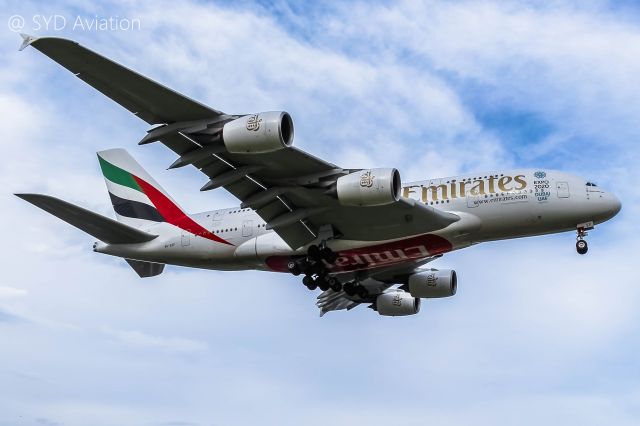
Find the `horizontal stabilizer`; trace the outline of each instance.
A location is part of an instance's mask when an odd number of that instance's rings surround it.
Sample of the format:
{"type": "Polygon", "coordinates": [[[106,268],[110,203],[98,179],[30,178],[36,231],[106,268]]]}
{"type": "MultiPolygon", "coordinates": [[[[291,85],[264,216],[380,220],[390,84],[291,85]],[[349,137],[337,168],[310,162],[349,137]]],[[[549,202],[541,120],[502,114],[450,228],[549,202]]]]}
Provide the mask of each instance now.
{"type": "Polygon", "coordinates": [[[155,239],[158,235],[153,235],[103,216],[54,197],[40,194],[15,194],[15,195],[32,204],[102,241],[109,244],[129,244],[146,242],[155,239]]]}
{"type": "Polygon", "coordinates": [[[163,272],[165,266],[164,264],[142,261],[135,260],[129,259],[125,259],[126,261],[134,270],[141,278],[151,277],[159,275],[163,272]]]}

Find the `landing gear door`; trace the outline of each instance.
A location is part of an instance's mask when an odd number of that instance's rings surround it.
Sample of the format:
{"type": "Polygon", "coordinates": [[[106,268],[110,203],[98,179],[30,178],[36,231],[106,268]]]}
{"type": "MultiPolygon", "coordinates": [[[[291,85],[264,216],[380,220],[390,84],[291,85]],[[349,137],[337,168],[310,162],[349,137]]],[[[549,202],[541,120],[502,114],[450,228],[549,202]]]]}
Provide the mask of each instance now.
{"type": "Polygon", "coordinates": [[[558,198],[569,198],[570,196],[569,186],[568,182],[557,182],[556,185],[558,198]]]}

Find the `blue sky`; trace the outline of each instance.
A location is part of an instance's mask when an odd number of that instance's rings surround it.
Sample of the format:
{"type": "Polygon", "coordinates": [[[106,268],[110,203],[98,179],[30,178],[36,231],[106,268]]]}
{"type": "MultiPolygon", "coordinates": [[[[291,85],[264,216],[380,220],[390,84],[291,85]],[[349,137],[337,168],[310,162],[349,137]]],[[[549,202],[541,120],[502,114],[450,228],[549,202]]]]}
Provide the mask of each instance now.
{"type": "Polygon", "coordinates": [[[31,191],[55,195],[110,216],[112,212],[94,152],[125,146],[189,212],[237,204],[225,191],[199,192],[204,178],[192,169],[166,170],[175,158],[161,146],[137,147],[148,126],[31,48],[18,53],[20,38],[6,26],[0,33],[0,109],[4,124],[0,141],[5,160],[0,168],[4,273],[0,281],[0,425],[95,425],[352,424],[463,425],[538,424],[635,425],[640,414],[639,280],[636,268],[640,168],[640,32],[636,2],[342,2],[329,4],[269,2],[144,2],[132,0],[93,5],[89,2],[2,2],[2,23],[19,14],[25,18],[24,32],[68,37],[218,109],[235,114],[280,109],[290,111],[296,124],[296,146],[346,167],[398,167],[405,180],[519,166],[563,169],[592,179],[624,200],[622,213],[590,234],[590,254],[577,256],[572,233],[485,244],[444,256],[435,267],[457,269],[461,281],[456,297],[427,302],[418,316],[386,319],[363,307],[318,318],[313,295],[293,276],[253,272],[229,273],[168,267],[163,275],[143,282],[120,260],[92,253],[92,239],[17,199],[12,192],[31,191]],[[97,16],[141,20],[137,31],[83,31],[70,27],[76,18],[97,16]],[[64,16],[65,28],[34,31],[34,21],[52,15],[64,16]]]}

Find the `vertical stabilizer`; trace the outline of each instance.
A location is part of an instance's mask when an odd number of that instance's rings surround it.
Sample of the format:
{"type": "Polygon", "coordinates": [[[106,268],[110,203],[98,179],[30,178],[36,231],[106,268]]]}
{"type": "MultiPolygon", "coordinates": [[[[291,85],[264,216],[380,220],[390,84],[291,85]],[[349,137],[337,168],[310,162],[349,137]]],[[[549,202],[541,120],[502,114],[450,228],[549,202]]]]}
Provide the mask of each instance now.
{"type": "Polygon", "coordinates": [[[161,186],[123,149],[104,150],[97,153],[101,169],[105,178],[106,185],[118,220],[133,226],[140,226],[155,222],[167,222],[165,215],[185,215],[182,211],[161,186]]]}
{"type": "Polygon", "coordinates": [[[123,149],[111,149],[97,153],[100,164],[106,183],[110,198],[118,220],[128,225],[139,227],[161,222],[166,222],[194,235],[224,244],[230,245],[232,244],[216,235],[199,224],[183,211],[161,186],[123,149]]]}

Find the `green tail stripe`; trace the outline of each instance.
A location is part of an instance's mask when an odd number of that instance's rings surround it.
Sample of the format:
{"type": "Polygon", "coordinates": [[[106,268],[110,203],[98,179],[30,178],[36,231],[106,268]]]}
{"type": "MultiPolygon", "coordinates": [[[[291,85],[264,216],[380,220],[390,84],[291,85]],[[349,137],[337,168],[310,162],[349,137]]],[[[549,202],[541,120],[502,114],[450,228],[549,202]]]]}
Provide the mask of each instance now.
{"type": "Polygon", "coordinates": [[[133,189],[138,191],[143,192],[141,188],[138,184],[134,178],[132,174],[108,162],[102,158],[103,157],[98,156],[101,169],[105,178],[114,183],[129,187],[133,189]]]}

